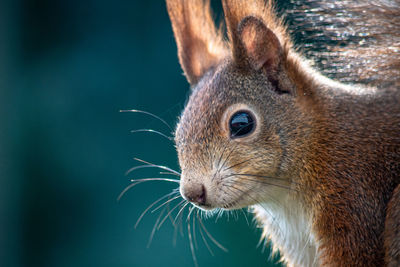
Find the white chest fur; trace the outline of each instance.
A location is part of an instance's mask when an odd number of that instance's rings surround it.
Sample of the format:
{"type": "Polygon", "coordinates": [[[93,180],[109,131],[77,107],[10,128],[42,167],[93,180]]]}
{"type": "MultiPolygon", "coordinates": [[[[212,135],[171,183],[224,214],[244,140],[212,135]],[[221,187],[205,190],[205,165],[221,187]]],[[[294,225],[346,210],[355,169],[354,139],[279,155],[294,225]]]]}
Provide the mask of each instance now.
{"type": "Polygon", "coordinates": [[[257,219],[261,224],[263,228],[263,238],[271,239],[274,252],[279,251],[282,256],[282,260],[287,263],[288,266],[318,266],[317,244],[311,232],[310,221],[305,216],[302,207],[298,201],[287,199],[281,202],[264,203],[256,205],[252,207],[257,219]]]}

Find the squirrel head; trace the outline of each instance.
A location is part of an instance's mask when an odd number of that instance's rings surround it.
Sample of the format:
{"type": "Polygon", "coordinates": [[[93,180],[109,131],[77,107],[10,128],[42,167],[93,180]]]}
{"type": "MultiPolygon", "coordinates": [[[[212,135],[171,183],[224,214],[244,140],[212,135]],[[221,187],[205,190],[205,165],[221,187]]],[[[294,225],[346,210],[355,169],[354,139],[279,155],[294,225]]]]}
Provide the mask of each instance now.
{"type": "Polygon", "coordinates": [[[209,2],[178,0],[168,0],[167,5],[177,43],[180,62],[186,76],[192,87],[192,93],[178,124],[175,137],[179,160],[182,171],[180,190],[183,197],[204,209],[224,208],[229,209],[239,208],[267,201],[272,197],[288,193],[295,159],[294,152],[304,148],[301,137],[306,140],[310,127],[304,126],[310,122],[303,109],[305,90],[304,81],[299,84],[288,59],[288,39],[282,34],[280,24],[257,15],[256,10],[264,8],[263,1],[224,1],[223,6],[230,44],[223,42],[221,35],[215,28],[209,9],[209,2]],[[246,4],[244,2],[251,2],[259,5],[246,4]]]}

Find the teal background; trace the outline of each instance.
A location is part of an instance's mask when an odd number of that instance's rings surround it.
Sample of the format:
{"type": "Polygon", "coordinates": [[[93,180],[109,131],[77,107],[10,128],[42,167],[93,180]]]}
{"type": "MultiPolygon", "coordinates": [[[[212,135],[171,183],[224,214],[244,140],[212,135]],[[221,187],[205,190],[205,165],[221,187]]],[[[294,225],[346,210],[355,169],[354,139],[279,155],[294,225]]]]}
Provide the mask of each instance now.
{"type": "MultiPolygon", "coordinates": [[[[119,113],[120,109],[142,109],[161,116],[171,125],[175,124],[189,93],[189,88],[178,63],[175,44],[164,1],[52,0],[0,1],[0,119],[0,266],[194,266],[187,233],[178,236],[175,248],[173,244],[173,227],[168,220],[155,235],[151,246],[147,249],[147,243],[158,213],[147,214],[136,230],[133,226],[143,210],[156,199],[172,190],[177,185],[160,182],[153,182],[139,185],[131,190],[117,203],[117,196],[129,183],[130,179],[159,176],[157,170],[143,169],[126,176],[125,171],[141,163],[133,161],[134,157],[179,169],[173,144],[159,136],[149,133],[129,133],[132,129],[152,128],[168,134],[170,130],[154,119],[143,114],[119,113]]],[[[250,227],[242,214],[238,213],[238,218],[224,216],[216,222],[215,217],[205,221],[207,227],[217,240],[229,249],[228,254],[212,245],[215,256],[211,256],[197,232],[198,244],[196,255],[200,266],[271,266],[277,261],[269,256],[270,248],[257,247],[260,235],[249,213],[250,227]]]]}

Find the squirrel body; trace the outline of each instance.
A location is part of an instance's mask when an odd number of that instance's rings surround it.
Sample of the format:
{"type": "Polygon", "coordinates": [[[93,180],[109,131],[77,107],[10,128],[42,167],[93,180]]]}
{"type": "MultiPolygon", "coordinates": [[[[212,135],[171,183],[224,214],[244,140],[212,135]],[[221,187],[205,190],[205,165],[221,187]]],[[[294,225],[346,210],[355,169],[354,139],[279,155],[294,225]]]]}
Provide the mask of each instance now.
{"type": "MultiPolygon", "coordinates": [[[[182,171],[180,190],[183,197],[204,210],[251,207],[264,230],[263,237],[271,239],[275,249],[281,252],[283,260],[290,266],[399,266],[400,262],[400,78],[392,75],[400,73],[398,32],[393,34],[393,45],[387,49],[398,53],[376,55],[383,72],[381,76],[374,72],[364,79],[369,81],[367,85],[346,85],[327,78],[312,68],[309,64],[294,48],[283,22],[277,18],[271,1],[222,1],[229,42],[224,41],[221,32],[216,29],[210,14],[209,1],[191,0],[167,0],[167,5],[177,43],[180,62],[192,89],[192,93],[178,124],[175,137],[179,160],[182,171]]],[[[390,11],[400,16],[400,5],[394,5],[390,11]]],[[[369,60],[369,53],[364,59],[369,60]]]]}

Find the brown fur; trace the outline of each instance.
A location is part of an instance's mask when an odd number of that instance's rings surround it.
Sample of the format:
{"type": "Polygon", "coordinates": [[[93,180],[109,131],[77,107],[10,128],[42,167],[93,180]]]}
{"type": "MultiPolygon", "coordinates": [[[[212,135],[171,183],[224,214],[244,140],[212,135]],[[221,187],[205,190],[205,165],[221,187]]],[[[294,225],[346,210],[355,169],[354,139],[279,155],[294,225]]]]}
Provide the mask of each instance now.
{"type": "Polygon", "coordinates": [[[386,261],[390,267],[400,266],[400,215],[400,185],[398,185],[392,196],[390,201],[388,205],[385,227],[385,235],[384,235],[386,255],[386,261]]]}
{"type": "MultiPolygon", "coordinates": [[[[303,217],[310,221],[311,233],[317,245],[319,265],[326,266],[394,266],[399,262],[400,231],[399,226],[399,189],[394,191],[400,182],[400,96],[398,77],[388,77],[399,72],[399,54],[384,48],[378,50],[377,66],[385,67],[379,80],[386,78],[391,80],[381,84],[380,89],[370,87],[348,86],[327,79],[311,68],[293,47],[282,21],[277,18],[271,1],[222,1],[230,43],[226,45],[216,30],[209,14],[209,3],[198,0],[167,0],[168,8],[177,42],[180,61],[190,84],[194,87],[193,92],[179,122],[176,133],[176,141],[179,160],[182,170],[181,191],[183,195],[206,188],[207,203],[203,205],[203,209],[222,208],[233,209],[267,202],[274,198],[290,198],[301,204],[303,217]],[[251,110],[257,118],[257,126],[254,133],[242,139],[230,139],[226,124],[230,109],[235,110],[235,106],[251,110]],[[242,175],[251,173],[252,179],[242,175]],[[209,49],[210,45],[219,49],[209,49]]],[[[284,261],[293,265],[299,264],[282,245],[284,261]]],[[[382,26],[389,26],[387,8],[382,7],[386,15],[378,17],[382,26]]],[[[390,11],[400,17],[400,7],[396,4],[390,11]]],[[[378,71],[371,75],[366,65],[368,77],[377,76],[378,71]]],[[[371,9],[373,14],[377,12],[374,5],[371,9]]],[[[367,54],[362,60],[372,59],[367,54]]],[[[373,44],[365,49],[374,49],[373,44]]],[[[358,53],[366,52],[363,47],[358,53]]],[[[350,54],[356,55],[355,48],[350,54]]],[[[283,244],[285,240],[275,240],[283,244]]]]}

